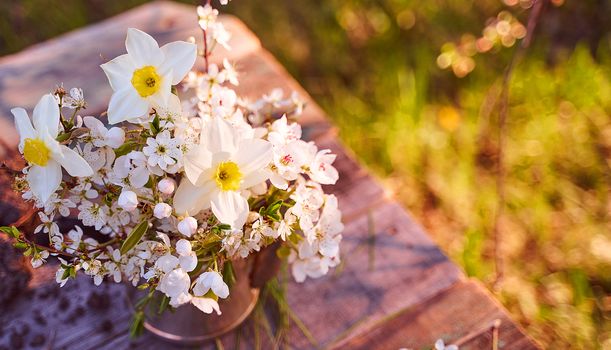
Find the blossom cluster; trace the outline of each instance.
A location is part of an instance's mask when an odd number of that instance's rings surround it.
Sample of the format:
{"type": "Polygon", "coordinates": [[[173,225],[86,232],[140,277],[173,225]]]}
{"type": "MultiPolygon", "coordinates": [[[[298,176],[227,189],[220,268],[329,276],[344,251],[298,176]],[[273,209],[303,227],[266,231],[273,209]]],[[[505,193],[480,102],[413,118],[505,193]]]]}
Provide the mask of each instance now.
{"type": "Polygon", "coordinates": [[[63,286],[79,272],[91,277],[97,286],[105,280],[126,281],[139,288],[162,293],[173,308],[189,302],[206,313],[219,312],[218,298],[227,298],[230,292],[226,267],[235,259],[244,259],[277,241],[282,243],[277,255],[288,259],[295,279],[299,282],[324,275],[340,262],[339,249],[343,227],[336,197],[325,193],[321,185],[333,185],[339,178],[333,165],[335,154],[303,139],[301,126],[295,121],[305,106],[295,93],[287,97],[278,89],[254,102],[241,99],[233,88],[239,84],[236,68],[226,59],[219,65],[208,62],[211,49],[218,45],[228,48],[230,35],[217,19],[218,11],[207,5],[198,8],[199,24],[207,41],[199,51],[195,40],[171,42],[160,47],[153,37],[133,27],[127,31],[126,53],[102,65],[113,92],[106,113],[109,125],[94,116],[82,116],[86,103],[84,92],[76,87],[67,92],[61,87],[41,98],[30,117],[22,107],[12,110],[20,137],[19,149],[27,164],[14,184],[39,211],[40,224],[32,234],[48,236],[48,245],[38,244],[41,240],[7,227],[1,229],[13,236],[35,267],[41,266],[50,255],[58,256],[60,263],[55,279],[63,286]],[[76,217],[81,223],[67,232],[61,232],[58,220],[69,216],[76,217]],[[194,70],[198,54],[206,60],[204,70],[194,70]]]}

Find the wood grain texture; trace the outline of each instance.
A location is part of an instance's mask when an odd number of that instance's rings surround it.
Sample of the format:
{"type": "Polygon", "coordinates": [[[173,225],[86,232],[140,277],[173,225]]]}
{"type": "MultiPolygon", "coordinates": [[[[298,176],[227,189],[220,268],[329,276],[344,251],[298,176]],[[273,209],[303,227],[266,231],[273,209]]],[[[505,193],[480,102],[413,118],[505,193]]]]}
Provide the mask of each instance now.
{"type": "MultiPolygon", "coordinates": [[[[512,334],[511,338],[502,338],[505,343],[514,342],[525,347],[505,347],[509,349],[528,348],[532,343],[517,330],[501,307],[478,286],[464,280],[464,276],[399,205],[387,197],[383,189],[337,140],[335,131],[320,108],[270,54],[262,49],[258,40],[238,19],[222,15],[221,20],[232,33],[232,52],[218,52],[212,60],[218,62],[220,55],[228,55],[242,73],[238,93],[253,100],[279,86],[288,94],[294,89],[307,100],[307,108],[302,120],[305,134],[322,148],[328,148],[338,155],[335,165],[341,175],[338,184],[325,189],[338,196],[346,227],[342,248],[343,264],[327,276],[301,284],[289,281],[289,305],[309,329],[321,347],[368,349],[429,346],[440,336],[452,340],[464,336],[492,318],[503,317],[502,333],[512,334]],[[468,310],[480,310],[474,315],[468,310]]],[[[60,81],[65,87],[82,86],[89,101],[88,111],[93,115],[103,112],[111,93],[99,64],[124,52],[123,43],[127,27],[136,27],[152,34],[161,43],[200,34],[196,26],[194,8],[166,2],[155,2],[132,10],[111,19],[71,33],[0,59],[0,127],[13,128],[9,110],[14,106],[32,108],[42,94],[51,90],[60,81]]],[[[135,341],[130,341],[127,330],[130,314],[125,295],[125,286],[112,284],[95,287],[89,277],[81,276],[61,289],[54,283],[54,267],[52,263],[35,271],[28,289],[10,306],[0,305],[0,349],[42,348],[65,349],[180,349],[148,334],[135,341]]],[[[240,349],[251,349],[255,344],[252,318],[238,331],[223,336],[221,340],[226,349],[236,348],[236,333],[241,334],[240,349]]],[[[289,337],[292,348],[307,349],[314,347],[296,327],[291,327],[289,337]]],[[[3,211],[0,215],[4,222],[12,221],[16,213],[3,211]]],[[[16,133],[4,133],[13,147],[16,143],[16,133]]],[[[263,349],[270,348],[270,342],[262,335],[263,349]]],[[[0,182],[2,191],[8,191],[8,180],[0,182]]],[[[198,348],[213,349],[215,345],[208,343],[198,348]]],[[[13,208],[7,199],[0,204],[13,208]]],[[[472,348],[482,345],[477,339],[472,348]]]]}
{"type": "Polygon", "coordinates": [[[408,309],[369,329],[364,333],[334,346],[333,349],[391,349],[395,350],[400,348],[417,349],[429,348],[438,339],[443,339],[447,345],[458,341],[461,350],[484,349],[493,349],[493,325],[496,320],[501,321],[498,330],[498,349],[513,350],[533,350],[537,348],[511,320],[506,312],[493,299],[479,282],[471,280],[460,282],[416,306],[408,309]]]}

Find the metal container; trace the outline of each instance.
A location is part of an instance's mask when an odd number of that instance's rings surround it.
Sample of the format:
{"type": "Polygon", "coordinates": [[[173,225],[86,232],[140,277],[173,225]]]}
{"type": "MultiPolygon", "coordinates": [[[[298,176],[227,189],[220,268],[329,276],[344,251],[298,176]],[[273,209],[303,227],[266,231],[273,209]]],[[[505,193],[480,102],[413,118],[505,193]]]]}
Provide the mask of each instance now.
{"type": "MultiPolygon", "coordinates": [[[[146,310],[144,327],[149,331],[162,339],[175,343],[189,345],[198,344],[215,338],[236,328],[250,315],[258,300],[260,290],[269,279],[275,275],[279,268],[280,261],[276,256],[276,243],[245,259],[232,260],[236,281],[230,288],[230,296],[226,299],[218,299],[222,315],[204,313],[191,304],[185,304],[171,311],[167,310],[161,314],[156,313],[157,305],[153,305],[146,310]]],[[[136,290],[130,286],[131,291],[136,290]]]]}

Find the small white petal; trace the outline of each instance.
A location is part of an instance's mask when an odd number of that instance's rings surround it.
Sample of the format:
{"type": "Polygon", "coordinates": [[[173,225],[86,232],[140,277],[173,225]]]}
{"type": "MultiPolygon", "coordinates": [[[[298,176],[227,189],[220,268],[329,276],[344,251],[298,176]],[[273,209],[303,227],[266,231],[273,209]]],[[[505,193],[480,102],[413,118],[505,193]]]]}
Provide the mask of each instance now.
{"type": "Polygon", "coordinates": [[[136,209],[138,205],[138,199],[136,193],[133,192],[128,190],[123,190],[125,191],[122,191],[119,197],[117,202],[120,207],[126,211],[130,212],[136,209]]]}
{"type": "Polygon", "coordinates": [[[108,146],[114,149],[119,147],[124,143],[125,139],[125,133],[123,129],[118,127],[114,127],[107,131],[108,132],[105,139],[108,146]]]}
{"type": "Polygon", "coordinates": [[[35,129],[39,132],[45,130],[54,138],[58,135],[60,114],[58,102],[52,94],[45,94],[36,105],[33,112],[33,122],[35,129]]]}
{"type": "Polygon", "coordinates": [[[198,225],[196,219],[192,217],[186,217],[178,223],[177,228],[180,233],[188,237],[190,237],[197,231],[198,225]]]}
{"type": "Polygon", "coordinates": [[[71,176],[78,177],[85,177],[93,175],[93,171],[91,167],[84,158],[80,156],[77,152],[71,149],[64,145],[60,145],[63,156],[62,158],[58,158],[57,160],[61,165],[71,176]]]}
{"type": "Polygon", "coordinates": [[[190,302],[203,312],[207,314],[211,314],[214,310],[219,315],[221,315],[220,306],[219,308],[218,302],[211,298],[194,297],[190,302]]]}
{"type": "Polygon", "coordinates": [[[127,51],[137,68],[140,68],[144,66],[159,66],[164,60],[164,54],[157,42],[152,36],[140,30],[133,28],[129,28],[128,31],[126,41],[126,47],[127,51]]]}
{"type": "Polygon", "coordinates": [[[192,252],[192,248],[191,244],[188,240],[182,239],[180,239],[180,240],[176,242],[176,252],[180,255],[188,255],[192,252]]]}

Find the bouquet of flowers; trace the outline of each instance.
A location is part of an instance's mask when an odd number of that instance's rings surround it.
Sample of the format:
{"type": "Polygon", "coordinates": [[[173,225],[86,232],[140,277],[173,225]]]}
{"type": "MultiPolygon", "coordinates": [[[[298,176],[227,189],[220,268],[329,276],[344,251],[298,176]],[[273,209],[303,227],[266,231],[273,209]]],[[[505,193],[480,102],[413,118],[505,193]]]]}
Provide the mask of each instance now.
{"type": "Polygon", "coordinates": [[[11,109],[20,138],[18,148],[27,164],[15,181],[15,188],[37,208],[41,223],[32,233],[25,234],[15,227],[0,228],[14,239],[35,268],[41,266],[49,256],[57,256],[60,263],[55,279],[62,287],[79,272],[91,277],[97,286],[105,280],[118,282],[126,281],[143,290],[162,292],[171,308],[190,303],[206,313],[219,312],[218,298],[227,298],[230,293],[231,262],[248,256],[275,242],[282,243],[276,255],[288,259],[293,276],[298,282],[322,276],[339,263],[339,245],[343,228],[336,197],[323,192],[321,185],[335,184],[339,175],[332,165],[336,156],[302,139],[302,129],[295,121],[305,105],[294,94],[286,98],[277,90],[253,103],[239,98],[232,87],[239,85],[236,70],[226,58],[220,66],[207,62],[215,45],[228,46],[229,34],[217,19],[218,11],[208,5],[198,8],[199,24],[203,31],[204,42],[199,50],[195,40],[171,42],[160,47],[153,37],[137,29],[127,30],[126,53],[101,65],[114,92],[105,113],[109,126],[94,116],[81,116],[87,104],[82,89],[74,88],[67,92],[61,87],[42,97],[33,110],[31,119],[24,108],[11,109]],[[81,224],[61,233],[57,220],[67,216],[77,217],[81,224]],[[48,245],[39,244],[34,235],[48,235],[48,245]],[[192,70],[199,55],[202,60],[202,70],[192,70]]]}

